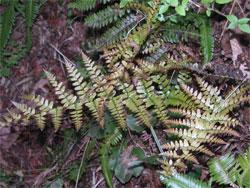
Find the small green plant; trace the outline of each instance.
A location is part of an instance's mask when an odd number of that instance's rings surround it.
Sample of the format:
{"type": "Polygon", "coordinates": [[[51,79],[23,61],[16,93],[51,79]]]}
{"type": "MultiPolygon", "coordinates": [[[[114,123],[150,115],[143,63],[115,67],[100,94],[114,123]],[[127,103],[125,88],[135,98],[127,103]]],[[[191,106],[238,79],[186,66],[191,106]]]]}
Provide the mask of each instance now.
{"type": "Polygon", "coordinates": [[[248,23],[250,20],[250,18],[243,18],[239,19],[234,15],[228,15],[227,18],[230,23],[228,26],[229,29],[233,29],[238,28],[242,31],[246,33],[250,33],[250,27],[248,23]]]}

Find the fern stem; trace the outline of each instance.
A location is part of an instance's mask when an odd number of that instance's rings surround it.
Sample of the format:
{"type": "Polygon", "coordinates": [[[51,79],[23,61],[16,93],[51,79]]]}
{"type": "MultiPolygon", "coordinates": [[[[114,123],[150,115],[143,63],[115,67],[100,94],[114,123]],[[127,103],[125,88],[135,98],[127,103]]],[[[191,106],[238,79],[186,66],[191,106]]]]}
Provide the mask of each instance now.
{"type": "MultiPolygon", "coordinates": [[[[157,146],[159,151],[161,152],[159,153],[164,153],[163,149],[162,148],[159,140],[153,127],[154,126],[150,126],[150,130],[154,140],[157,146]]],[[[166,160],[166,156],[163,156],[163,159],[166,160]]]]}

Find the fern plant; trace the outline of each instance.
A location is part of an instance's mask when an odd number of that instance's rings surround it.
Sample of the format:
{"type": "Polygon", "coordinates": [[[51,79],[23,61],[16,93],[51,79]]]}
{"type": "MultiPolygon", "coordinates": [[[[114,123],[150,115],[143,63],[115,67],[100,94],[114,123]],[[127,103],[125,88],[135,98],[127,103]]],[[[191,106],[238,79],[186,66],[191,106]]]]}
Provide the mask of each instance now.
{"type": "Polygon", "coordinates": [[[233,187],[246,188],[250,187],[249,175],[250,171],[250,146],[245,154],[241,154],[236,158],[231,154],[227,154],[218,158],[214,158],[209,161],[209,170],[211,179],[209,184],[198,179],[194,178],[189,175],[185,175],[176,173],[171,176],[170,178],[162,177],[162,181],[170,188],[180,188],[178,187],[187,188],[192,187],[203,188],[207,188],[212,187],[211,183],[215,182],[221,185],[229,185],[233,187]]]}
{"type": "MultiPolygon", "coordinates": [[[[163,144],[158,143],[159,149],[164,157],[162,162],[163,174],[167,176],[177,171],[180,172],[186,167],[186,161],[190,161],[198,164],[198,160],[193,153],[200,152],[212,157],[214,153],[207,148],[208,143],[221,144],[227,143],[218,136],[224,134],[235,136],[239,134],[232,128],[239,124],[238,120],[229,114],[236,106],[250,100],[246,94],[250,85],[233,88],[227,95],[222,95],[222,91],[203,80],[199,75],[194,76],[200,90],[195,90],[187,84],[188,79],[180,75],[176,81],[168,78],[167,74],[172,66],[170,62],[164,62],[152,64],[142,60],[138,61],[138,65],[132,67],[133,72],[130,72],[131,79],[125,79],[123,67],[119,67],[113,72],[106,72],[99,68],[96,63],[84,54],[82,54],[85,67],[90,78],[85,80],[74,64],[65,60],[65,66],[68,73],[68,78],[72,85],[73,90],[67,89],[63,82],[58,81],[52,73],[45,71],[47,77],[55,92],[60,104],[56,101],[51,101],[42,96],[31,94],[22,98],[28,102],[12,102],[16,108],[10,110],[0,119],[0,126],[11,126],[14,124],[27,124],[35,121],[38,126],[42,131],[45,128],[46,122],[50,119],[54,126],[55,131],[58,131],[63,122],[64,114],[71,119],[77,131],[86,124],[90,115],[94,118],[101,128],[106,128],[104,115],[106,111],[110,112],[119,127],[118,130],[127,130],[127,116],[132,115],[135,117],[138,124],[142,125],[151,130],[154,125],[151,117],[156,117],[159,123],[167,127],[165,131],[168,135],[171,134],[178,136],[179,140],[173,141],[163,144]],[[173,113],[179,113],[183,118],[177,119],[173,119],[173,113]]],[[[104,147],[104,158],[111,143],[109,139],[104,147]]],[[[119,140],[121,135],[115,136],[119,140]]]]}
{"type": "Polygon", "coordinates": [[[176,135],[180,140],[171,141],[163,145],[163,147],[166,151],[164,155],[168,156],[168,161],[164,161],[165,174],[168,174],[175,171],[175,169],[186,169],[185,161],[187,160],[198,164],[197,158],[192,153],[200,152],[212,157],[215,154],[206,147],[207,143],[222,144],[227,143],[218,136],[221,135],[226,135],[239,136],[236,131],[232,128],[240,124],[238,120],[230,116],[229,113],[237,106],[249,100],[249,96],[245,96],[245,92],[249,89],[249,85],[241,88],[233,88],[227,95],[223,96],[220,89],[209,84],[198,76],[195,77],[195,78],[200,89],[197,90],[189,86],[181,79],[179,79],[180,90],[170,93],[169,100],[172,97],[179,98],[179,101],[175,101],[171,105],[176,107],[168,109],[170,112],[179,114],[182,118],[174,119],[170,118],[165,121],[167,125],[166,133],[176,135]]]}
{"type": "Polygon", "coordinates": [[[0,2],[5,8],[0,18],[0,76],[8,76],[10,68],[14,65],[26,54],[26,52],[30,50],[32,43],[32,32],[31,32],[33,21],[38,11],[39,7],[43,3],[33,0],[25,1],[24,6],[21,1],[14,0],[8,1],[9,0],[4,0],[0,2]],[[26,24],[26,43],[24,42],[22,43],[9,40],[12,32],[12,28],[15,21],[15,17],[20,14],[25,16],[24,17],[26,24]]]}
{"type": "MultiPolygon", "coordinates": [[[[134,58],[142,55],[148,59],[152,56],[156,56],[158,54],[163,58],[165,54],[169,49],[165,48],[164,53],[160,50],[166,46],[166,43],[173,43],[186,42],[190,40],[191,37],[199,40],[201,44],[201,49],[205,63],[211,61],[212,57],[213,46],[212,29],[206,17],[191,12],[185,17],[177,16],[175,22],[168,20],[160,23],[157,17],[161,3],[160,1],[152,1],[150,4],[145,1],[134,1],[126,3],[122,8],[116,3],[118,1],[112,1],[107,4],[108,5],[100,6],[104,8],[95,13],[91,14],[85,18],[85,24],[90,27],[96,29],[104,28],[104,31],[98,39],[90,45],[90,50],[97,50],[105,52],[103,56],[110,63],[117,63],[117,61],[123,60],[128,62],[133,60],[134,58]]],[[[96,3],[104,4],[108,1],[92,1],[89,3],[86,1],[77,0],[69,4],[69,8],[75,8],[81,10],[90,10],[95,8],[96,3]]],[[[168,14],[172,14],[171,10],[168,14]]]]}

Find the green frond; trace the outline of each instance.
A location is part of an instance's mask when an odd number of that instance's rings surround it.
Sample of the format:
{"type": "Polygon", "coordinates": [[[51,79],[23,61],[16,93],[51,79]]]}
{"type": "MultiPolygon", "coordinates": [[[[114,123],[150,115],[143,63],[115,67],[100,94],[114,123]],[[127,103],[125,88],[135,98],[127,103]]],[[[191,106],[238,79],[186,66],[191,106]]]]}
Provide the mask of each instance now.
{"type": "Polygon", "coordinates": [[[198,18],[200,25],[199,27],[200,31],[200,36],[201,50],[203,55],[204,63],[208,63],[212,60],[213,56],[213,52],[214,44],[212,33],[212,29],[210,21],[205,17],[199,16],[198,18]]]}
{"type": "Polygon", "coordinates": [[[93,9],[96,5],[97,0],[75,0],[75,1],[68,4],[69,9],[70,8],[73,8],[78,9],[82,11],[87,11],[93,9]]]}
{"type": "Polygon", "coordinates": [[[127,10],[119,9],[118,5],[117,5],[113,7],[108,7],[99,11],[96,13],[92,14],[85,18],[85,24],[90,27],[95,28],[101,28],[113,23],[118,20],[125,15],[126,11],[127,10]]]}
{"type": "Polygon", "coordinates": [[[169,50],[169,49],[168,45],[164,44],[162,45],[153,52],[147,56],[146,56],[145,60],[151,63],[157,63],[164,59],[165,58],[167,53],[169,50]]]}
{"type": "Polygon", "coordinates": [[[239,176],[237,176],[237,181],[240,186],[250,187],[250,183],[249,179],[250,175],[250,147],[248,147],[248,149],[245,154],[243,154],[239,156],[238,155],[237,162],[240,166],[239,176]]]}
{"type": "Polygon", "coordinates": [[[125,113],[122,101],[122,97],[118,96],[111,96],[108,102],[108,108],[110,111],[112,115],[116,120],[119,126],[123,129],[127,128],[126,127],[126,122],[125,113]]]}
{"type": "Polygon", "coordinates": [[[34,20],[37,13],[38,7],[38,5],[37,0],[29,0],[25,2],[25,19],[27,27],[27,35],[26,39],[27,43],[27,48],[30,49],[32,44],[32,30],[33,20],[34,20]]]}
{"type": "Polygon", "coordinates": [[[136,15],[132,14],[124,18],[121,18],[123,19],[117,21],[111,28],[107,29],[105,33],[103,33],[101,37],[97,39],[97,40],[94,46],[92,47],[95,49],[99,49],[106,46],[116,43],[118,41],[124,39],[122,38],[126,38],[130,31],[143,16],[140,14],[136,15]]]}
{"type": "Polygon", "coordinates": [[[8,41],[10,34],[12,30],[12,26],[14,22],[15,16],[15,7],[17,3],[17,0],[11,0],[10,2],[9,0],[7,4],[6,2],[6,8],[4,12],[2,13],[0,21],[0,56],[0,61],[2,64],[2,60],[3,50],[5,47],[8,41]]]}
{"type": "Polygon", "coordinates": [[[155,93],[155,89],[152,84],[153,82],[154,81],[142,80],[140,81],[138,81],[138,83],[136,87],[137,91],[137,92],[140,96],[140,97],[144,102],[147,108],[151,107],[152,106],[154,107],[153,110],[156,114],[160,121],[161,120],[163,122],[168,118],[167,115],[166,106],[165,106],[163,101],[162,98],[155,93]]]}
{"type": "Polygon", "coordinates": [[[233,168],[235,164],[235,160],[233,155],[228,154],[219,158],[215,158],[210,161],[209,166],[209,170],[213,180],[220,184],[229,184],[233,186],[235,181],[236,181],[236,171],[231,169],[233,168]]]}
{"type": "Polygon", "coordinates": [[[203,188],[212,188],[208,184],[199,180],[187,175],[175,173],[174,175],[168,178],[167,177],[166,184],[171,188],[203,188]]]}
{"type": "Polygon", "coordinates": [[[192,24],[180,24],[179,22],[175,23],[171,22],[165,22],[163,26],[160,31],[162,32],[162,37],[165,42],[176,43],[178,43],[182,41],[184,42],[188,42],[190,38],[191,39],[196,39],[200,37],[200,35],[198,29],[192,24]]]}
{"type": "Polygon", "coordinates": [[[125,104],[130,111],[136,114],[136,116],[139,120],[139,124],[140,122],[149,127],[151,126],[150,118],[151,120],[149,112],[146,109],[146,107],[144,103],[140,98],[134,89],[132,85],[121,83],[120,86],[120,88],[123,93],[121,96],[123,99],[124,104],[125,104]]]}

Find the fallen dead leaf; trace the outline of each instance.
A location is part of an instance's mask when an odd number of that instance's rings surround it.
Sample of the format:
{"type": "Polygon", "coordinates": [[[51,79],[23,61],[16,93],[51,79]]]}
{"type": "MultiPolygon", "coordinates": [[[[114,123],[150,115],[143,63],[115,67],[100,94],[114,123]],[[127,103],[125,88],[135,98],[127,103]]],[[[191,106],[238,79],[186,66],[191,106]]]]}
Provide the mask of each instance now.
{"type": "Polygon", "coordinates": [[[242,49],[237,39],[234,38],[230,40],[230,43],[232,51],[232,59],[234,63],[235,63],[235,62],[238,58],[239,55],[243,53],[242,49]]]}

